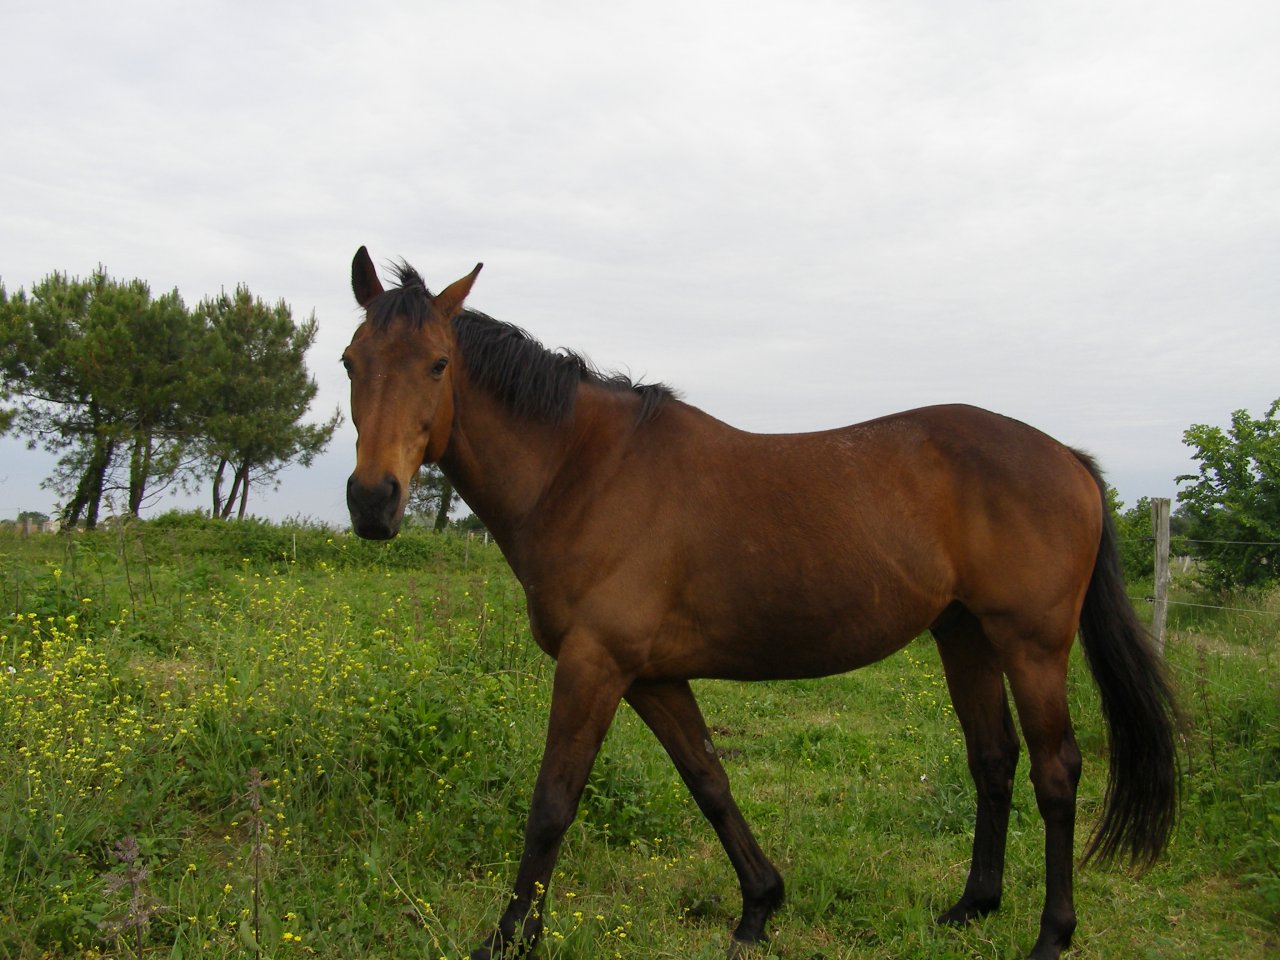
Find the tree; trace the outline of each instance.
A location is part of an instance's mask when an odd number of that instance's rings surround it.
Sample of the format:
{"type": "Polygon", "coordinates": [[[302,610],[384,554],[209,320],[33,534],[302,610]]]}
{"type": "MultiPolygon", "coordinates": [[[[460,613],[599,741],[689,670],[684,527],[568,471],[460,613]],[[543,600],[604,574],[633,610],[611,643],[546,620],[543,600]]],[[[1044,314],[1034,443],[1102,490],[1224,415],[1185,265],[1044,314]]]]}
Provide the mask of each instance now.
{"type": "Polygon", "coordinates": [[[1233,412],[1228,429],[1198,423],[1184,432],[1184,443],[1194,449],[1194,457],[1199,463],[1198,473],[1177,477],[1178,483],[1190,485],[1178,494],[1182,515],[1188,519],[1190,543],[1211,585],[1219,589],[1262,586],[1280,579],[1280,399],[1275,400],[1261,419],[1254,419],[1243,409],[1233,412]]]}
{"type": "Polygon", "coordinates": [[[205,377],[199,387],[203,467],[212,475],[213,515],[227,519],[238,506],[238,516],[244,517],[251,484],[271,481],[286,466],[296,461],[307,466],[324,449],[342,418],[338,412],[319,425],[300,422],[318,390],[305,365],[305,353],[315,340],[317,326],[314,315],[299,326],[294,323],[291,310],[282,300],[270,307],[242,285],[231,296],[226,293],[202,301],[193,311],[204,332],[207,361],[205,377]],[[229,492],[222,494],[229,473],[231,484],[229,492]]]}
{"type": "Polygon", "coordinates": [[[151,302],[146,309],[128,315],[128,327],[120,331],[121,368],[114,382],[123,416],[122,436],[128,452],[127,503],[129,512],[137,517],[150,489],[159,488],[178,477],[198,424],[194,421],[196,400],[193,394],[204,360],[198,329],[176,290],[151,302]]]}
{"type": "Polygon", "coordinates": [[[412,485],[408,502],[406,506],[406,514],[412,518],[430,519],[434,530],[438,532],[443,531],[449,522],[449,514],[455,500],[455,493],[451,484],[437,466],[431,464],[419,470],[412,485]]]}
{"type": "Polygon", "coordinates": [[[1154,539],[1151,518],[1150,498],[1141,497],[1133,507],[1126,510],[1116,489],[1108,485],[1106,489],[1107,507],[1111,513],[1116,532],[1117,544],[1126,581],[1131,584],[1152,577],[1154,573],[1154,539]]]}
{"type": "Polygon", "coordinates": [[[186,348],[181,342],[188,315],[176,291],[155,301],[143,280],[113,281],[101,266],[88,280],[54,272],[33,287],[29,298],[21,289],[12,299],[0,291],[0,390],[18,401],[10,415],[14,428],[28,436],[29,444],[62,454],[55,474],[47,483],[67,496],[62,522],[70,528],[82,518],[94,527],[118,452],[130,451],[129,506],[136,513],[151,476],[164,465],[172,474],[176,457],[157,454],[156,439],[162,430],[178,448],[179,431],[173,419],[183,378],[180,360],[186,348]]]}
{"type": "MultiPolygon", "coordinates": [[[[25,304],[25,298],[21,297],[21,290],[18,301],[11,301],[4,284],[0,281],[0,342],[0,402],[8,403],[11,399],[13,386],[7,372],[11,363],[11,355],[16,349],[10,338],[16,330],[18,323],[17,313],[25,304]]],[[[4,435],[13,427],[17,412],[16,409],[0,407],[0,436],[4,435]]]]}

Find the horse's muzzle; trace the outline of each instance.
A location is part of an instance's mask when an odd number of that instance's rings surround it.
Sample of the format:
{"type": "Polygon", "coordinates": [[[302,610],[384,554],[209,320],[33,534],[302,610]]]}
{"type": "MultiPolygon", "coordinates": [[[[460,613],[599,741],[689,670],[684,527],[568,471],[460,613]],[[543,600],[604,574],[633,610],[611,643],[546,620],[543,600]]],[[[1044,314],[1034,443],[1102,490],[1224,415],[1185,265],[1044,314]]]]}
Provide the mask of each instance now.
{"type": "Polygon", "coordinates": [[[389,473],[379,482],[371,486],[359,482],[353,473],[347,484],[347,503],[354,531],[360,537],[373,540],[385,540],[393,538],[398,532],[403,512],[401,483],[389,473]]]}

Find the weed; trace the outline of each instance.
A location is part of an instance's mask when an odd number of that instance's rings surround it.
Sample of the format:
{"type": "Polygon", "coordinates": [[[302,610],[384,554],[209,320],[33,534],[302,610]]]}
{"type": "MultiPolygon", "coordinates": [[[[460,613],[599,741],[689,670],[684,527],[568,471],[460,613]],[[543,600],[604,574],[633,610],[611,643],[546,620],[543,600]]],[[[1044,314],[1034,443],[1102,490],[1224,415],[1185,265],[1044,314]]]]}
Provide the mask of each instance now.
{"type": "Polygon", "coordinates": [[[99,922],[99,927],[108,938],[114,940],[118,952],[123,950],[127,941],[132,940],[130,946],[135,957],[142,958],[144,951],[144,933],[150,922],[162,909],[150,895],[147,886],[149,872],[136,839],[129,835],[114,845],[113,854],[120,866],[106,875],[103,886],[108,898],[116,897],[123,892],[127,894],[120,905],[105,919],[99,922]]]}

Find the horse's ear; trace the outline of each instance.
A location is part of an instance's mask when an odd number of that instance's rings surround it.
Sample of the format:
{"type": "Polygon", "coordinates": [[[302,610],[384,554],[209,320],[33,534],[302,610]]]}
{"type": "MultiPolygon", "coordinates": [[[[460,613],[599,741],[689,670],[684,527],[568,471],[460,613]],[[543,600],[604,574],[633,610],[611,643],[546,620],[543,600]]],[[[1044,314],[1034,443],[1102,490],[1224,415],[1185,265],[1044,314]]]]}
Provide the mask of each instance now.
{"type": "Polygon", "coordinates": [[[361,246],[355,255],[352,264],[352,285],[354,294],[357,301],[362,307],[367,307],[372,300],[384,291],[371,258],[365,246],[361,246]]]}
{"type": "Polygon", "coordinates": [[[437,313],[446,321],[451,321],[461,312],[464,301],[484,263],[478,263],[470,274],[454,282],[444,289],[434,300],[437,313]]]}

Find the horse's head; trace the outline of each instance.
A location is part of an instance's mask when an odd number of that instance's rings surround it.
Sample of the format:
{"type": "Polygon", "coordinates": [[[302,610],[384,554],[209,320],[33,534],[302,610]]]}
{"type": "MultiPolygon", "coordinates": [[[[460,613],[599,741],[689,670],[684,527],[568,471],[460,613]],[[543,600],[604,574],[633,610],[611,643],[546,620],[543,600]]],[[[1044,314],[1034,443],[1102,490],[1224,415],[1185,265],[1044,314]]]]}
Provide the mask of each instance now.
{"type": "Polygon", "coordinates": [[[347,484],[347,500],[354,531],[367,539],[390,539],[399,531],[411,480],[421,465],[440,459],[448,445],[453,417],[452,358],[456,349],[452,321],[460,312],[481,265],[433,297],[411,267],[401,268],[400,286],[385,292],[367,250],[361,246],[352,263],[353,292],[367,314],[341,358],[351,380],[351,417],[357,431],[356,467],[347,484]]]}

